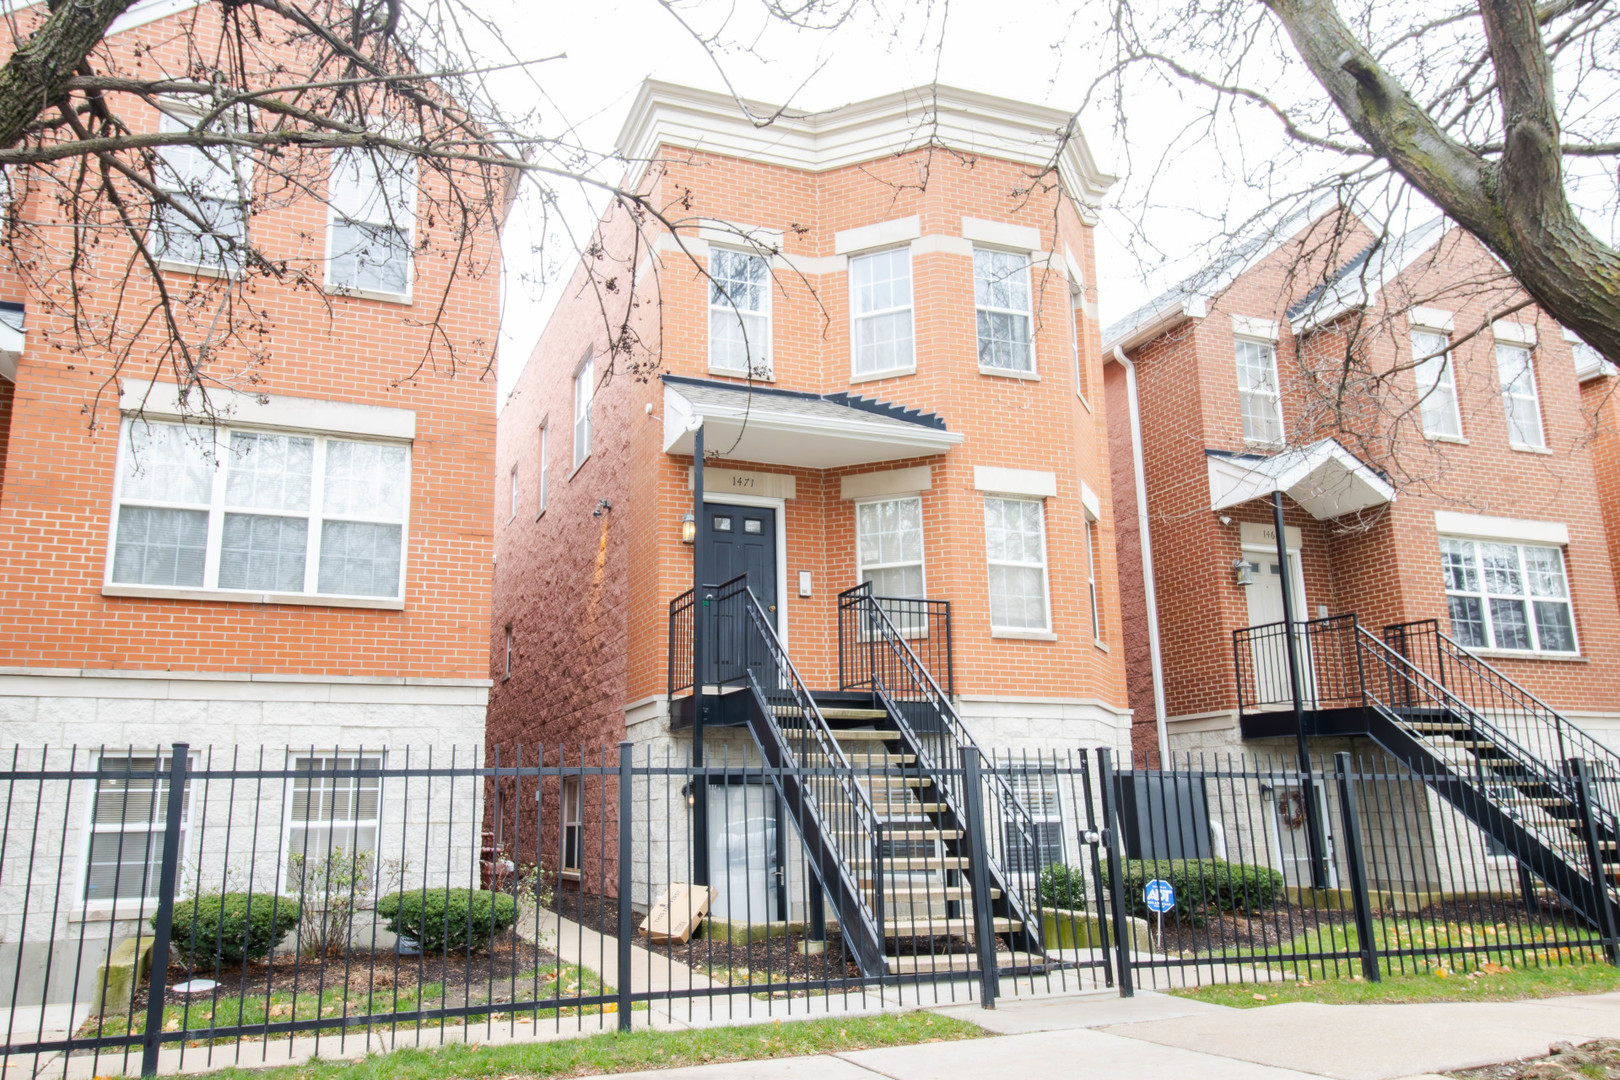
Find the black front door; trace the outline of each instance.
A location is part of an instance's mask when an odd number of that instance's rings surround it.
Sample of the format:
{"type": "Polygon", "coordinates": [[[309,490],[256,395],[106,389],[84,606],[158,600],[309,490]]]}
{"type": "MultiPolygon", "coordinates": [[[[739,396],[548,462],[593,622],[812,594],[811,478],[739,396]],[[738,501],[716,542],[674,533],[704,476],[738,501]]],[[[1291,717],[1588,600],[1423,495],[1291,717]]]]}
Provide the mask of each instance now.
{"type": "Polygon", "coordinates": [[[748,585],[775,626],[779,626],[777,583],[775,510],[768,507],[753,507],[714,503],[704,503],[708,526],[707,547],[703,579],[705,584],[719,584],[745,572],[748,576],[748,585]]]}

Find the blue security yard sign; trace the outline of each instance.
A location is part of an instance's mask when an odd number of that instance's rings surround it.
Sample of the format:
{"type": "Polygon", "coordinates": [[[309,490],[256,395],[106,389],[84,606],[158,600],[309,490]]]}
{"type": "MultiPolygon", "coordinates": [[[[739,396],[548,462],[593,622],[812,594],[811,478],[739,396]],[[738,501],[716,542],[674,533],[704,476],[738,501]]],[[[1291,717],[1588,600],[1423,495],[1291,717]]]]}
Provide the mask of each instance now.
{"type": "Polygon", "coordinates": [[[1144,888],[1144,901],[1146,906],[1150,911],[1161,914],[1170,910],[1175,906],[1176,900],[1175,890],[1169,882],[1161,879],[1154,879],[1147,882],[1144,888]]]}

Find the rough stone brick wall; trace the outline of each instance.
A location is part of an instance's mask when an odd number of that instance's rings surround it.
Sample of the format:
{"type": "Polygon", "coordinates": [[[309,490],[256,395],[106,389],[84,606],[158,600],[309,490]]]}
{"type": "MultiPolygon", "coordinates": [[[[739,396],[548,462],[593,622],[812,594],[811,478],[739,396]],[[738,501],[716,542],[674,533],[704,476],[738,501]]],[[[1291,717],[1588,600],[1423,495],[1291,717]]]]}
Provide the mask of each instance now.
{"type": "MultiPolygon", "coordinates": [[[[79,350],[73,327],[22,280],[0,273],[0,298],[26,303],[27,340],[14,389],[5,393],[11,409],[0,505],[0,541],[9,555],[0,568],[0,665],[482,679],[486,675],[492,541],[489,515],[494,449],[494,379],[485,372],[499,324],[499,248],[493,226],[463,254],[456,276],[425,215],[418,222],[418,242],[430,241],[416,259],[413,305],[330,295],[297,283],[257,282],[253,299],[262,313],[255,356],[235,347],[220,349],[209,370],[255,392],[416,410],[404,611],[294,605],[109,597],[103,595],[119,425],[111,356],[79,350]],[[437,358],[425,364],[435,313],[439,313],[437,358]],[[450,366],[446,345],[460,358],[450,366]]],[[[249,224],[263,250],[286,259],[290,270],[321,281],[328,207],[318,198],[285,199],[281,193],[249,224]]],[[[115,35],[103,47],[148,70],[184,71],[189,59],[183,26],[195,25],[199,55],[216,36],[220,10],[206,5],[115,35]]],[[[90,257],[89,318],[105,316],[120,298],[127,314],[156,304],[155,284],[140,271],[130,272],[130,247],[106,231],[90,257]]],[[[195,340],[216,309],[218,281],[179,272],[165,274],[195,340]]],[[[138,340],[124,377],[173,381],[172,371],[158,362],[158,332],[138,340]]],[[[51,185],[25,180],[20,212],[45,221],[56,212],[51,185]]],[[[442,198],[447,182],[431,170],[422,170],[423,189],[442,198]]],[[[127,114],[135,126],[158,124],[154,110],[127,114]]],[[[313,175],[325,177],[324,157],[310,163],[313,175]]]]}
{"type": "MultiPolygon", "coordinates": [[[[1349,317],[1296,343],[1285,314],[1301,283],[1315,279],[1294,265],[1303,246],[1297,239],[1260,262],[1209,303],[1207,317],[1188,321],[1134,350],[1139,376],[1169,716],[1216,714],[1236,707],[1230,633],[1248,622],[1245,598],[1233,581],[1231,562],[1239,553],[1238,524],[1270,520],[1269,506],[1259,501],[1227,511],[1233,524],[1223,527],[1210,510],[1204,448],[1244,452],[1232,341],[1234,314],[1280,321],[1277,357],[1284,395],[1285,431],[1291,444],[1333,433],[1354,453],[1386,472],[1400,488],[1396,502],[1347,521],[1318,522],[1290,503],[1286,521],[1302,528],[1307,614],[1354,612],[1375,632],[1394,622],[1435,617],[1449,629],[1434,514],[1438,509],[1566,524],[1571,535],[1566,557],[1581,653],[1579,658],[1492,655],[1489,661],[1557,707],[1571,711],[1619,712],[1620,641],[1613,565],[1600,492],[1605,444],[1592,444],[1569,349],[1557,324],[1532,305],[1506,317],[1537,326],[1536,375],[1549,450],[1538,453],[1509,448],[1490,324],[1492,313],[1516,308],[1525,298],[1496,286],[1482,287],[1489,258],[1472,239],[1455,231],[1386,287],[1379,305],[1366,314],[1359,341],[1374,371],[1411,360],[1406,318],[1385,314],[1418,303],[1455,312],[1454,355],[1464,442],[1424,439],[1417,409],[1362,395],[1339,417],[1325,416],[1303,389],[1304,366],[1341,356],[1354,322],[1349,317]]],[[[1123,486],[1129,475],[1123,372],[1114,364],[1109,371],[1115,444],[1115,512],[1122,522],[1134,513],[1134,496],[1123,486]]],[[[1128,638],[1133,667],[1131,693],[1138,726],[1151,720],[1145,629],[1128,638]]],[[[1133,610],[1141,610],[1139,553],[1122,562],[1121,585],[1133,610]]],[[[1392,384],[1415,402],[1415,383],[1407,372],[1392,384]]]]}

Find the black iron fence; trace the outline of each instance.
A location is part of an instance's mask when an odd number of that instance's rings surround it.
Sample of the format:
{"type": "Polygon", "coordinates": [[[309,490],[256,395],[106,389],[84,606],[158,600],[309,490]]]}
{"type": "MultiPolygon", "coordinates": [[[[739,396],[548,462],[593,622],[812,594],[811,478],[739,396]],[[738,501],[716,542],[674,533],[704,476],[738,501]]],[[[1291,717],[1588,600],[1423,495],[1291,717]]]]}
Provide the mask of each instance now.
{"type": "Polygon", "coordinates": [[[966,763],[980,791],[1014,784],[1040,812],[1042,845],[1024,855],[990,798],[971,798],[960,830],[939,829],[915,763],[874,746],[831,769],[808,744],[797,764],[770,763],[739,733],[715,736],[705,766],[691,765],[688,747],[417,752],[384,748],[232,750],[186,747],[11,752],[0,836],[0,1065],[67,1077],[169,1072],[464,1039],[486,1041],[566,1028],[612,1029],[731,1016],[785,1015],[899,1003],[993,1001],[996,995],[1106,986],[1113,977],[1095,944],[1109,929],[1101,905],[1092,773],[1083,754],[966,763]],[[853,782],[848,801],[867,805],[877,835],[869,847],[839,851],[847,881],[878,912],[883,958],[876,972],[863,966],[826,896],[830,887],[790,804],[796,785],[828,801],[853,782]],[[1044,952],[1012,948],[1022,927],[985,913],[982,871],[992,856],[1007,863],[1037,900],[1029,917],[1051,923],[1044,952]]]}
{"type": "MultiPolygon", "coordinates": [[[[1117,829],[1122,925],[1124,984],[1160,987],[1238,983],[1270,984],[1338,978],[1380,979],[1393,974],[1488,975],[1516,967],[1612,960],[1618,943],[1612,924],[1588,918],[1562,900],[1581,883],[1543,879],[1511,855],[1506,845],[1461,814],[1437,789],[1455,782],[1450,772],[1423,775],[1374,750],[1317,759],[1307,776],[1292,759],[1185,756],[1170,770],[1122,769],[1103,776],[1110,831],[1117,829]],[[1306,798],[1316,798],[1326,841],[1326,888],[1313,888],[1306,798]],[[1175,904],[1162,915],[1151,909],[1147,895],[1154,880],[1169,883],[1175,904]]],[[[1575,875],[1576,869],[1556,866],[1550,873],[1575,875]]]]}

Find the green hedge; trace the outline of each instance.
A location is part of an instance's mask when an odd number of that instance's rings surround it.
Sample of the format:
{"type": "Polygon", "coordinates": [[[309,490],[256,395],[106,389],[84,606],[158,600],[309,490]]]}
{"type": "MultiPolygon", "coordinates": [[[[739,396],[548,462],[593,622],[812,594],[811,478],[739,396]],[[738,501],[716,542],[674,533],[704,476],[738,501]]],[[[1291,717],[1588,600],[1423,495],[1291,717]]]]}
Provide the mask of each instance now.
{"type": "Polygon", "coordinates": [[[461,888],[409,890],[384,897],[376,905],[377,914],[384,919],[390,930],[415,940],[424,952],[433,953],[485,949],[496,936],[515,926],[518,915],[518,902],[509,894],[461,888]]]}
{"type": "MultiPolygon", "coordinates": [[[[1176,892],[1176,905],[1167,915],[1199,921],[1208,910],[1253,912],[1274,906],[1284,887],[1283,876],[1272,868],[1207,859],[1203,860],[1127,860],[1122,865],[1125,904],[1132,915],[1149,917],[1143,893],[1147,881],[1157,879],[1168,881],[1176,892]]],[[[1106,885],[1108,879],[1106,865],[1103,877],[1106,885]]]]}
{"type": "Polygon", "coordinates": [[[1057,864],[1046,867],[1041,873],[1038,885],[1040,902],[1043,908],[1053,908],[1080,911],[1086,908],[1085,887],[1083,873],[1079,868],[1057,864]]]}
{"type": "MultiPolygon", "coordinates": [[[[227,893],[177,900],[173,910],[171,946],[183,958],[193,963],[241,963],[250,959],[263,959],[301,920],[302,913],[297,900],[268,894],[227,893]]],[[[151,921],[156,925],[156,914],[151,921]]]]}

